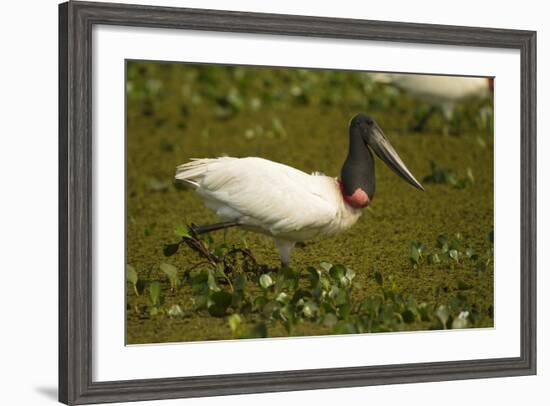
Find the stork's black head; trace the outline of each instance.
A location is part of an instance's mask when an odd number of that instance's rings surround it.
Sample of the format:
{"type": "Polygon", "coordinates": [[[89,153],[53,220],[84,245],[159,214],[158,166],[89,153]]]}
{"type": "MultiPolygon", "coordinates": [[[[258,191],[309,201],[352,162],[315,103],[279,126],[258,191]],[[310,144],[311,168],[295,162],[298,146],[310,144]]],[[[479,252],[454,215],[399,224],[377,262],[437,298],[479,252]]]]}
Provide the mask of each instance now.
{"type": "Polygon", "coordinates": [[[370,140],[370,136],[372,132],[377,125],[373,119],[368,115],[363,113],[359,113],[354,116],[350,122],[350,134],[356,134],[361,136],[367,146],[370,140]]]}
{"type": "Polygon", "coordinates": [[[374,193],[374,165],[372,155],[369,148],[373,150],[380,159],[384,162],[397,174],[409,183],[420,190],[424,190],[422,186],[415,178],[407,168],[397,153],[386,138],[383,132],[378,125],[371,117],[363,113],[354,116],[351,121],[349,129],[350,141],[349,153],[342,169],[342,180],[345,194],[349,196],[353,195],[358,189],[367,193],[367,201],[372,200],[374,193]]]}

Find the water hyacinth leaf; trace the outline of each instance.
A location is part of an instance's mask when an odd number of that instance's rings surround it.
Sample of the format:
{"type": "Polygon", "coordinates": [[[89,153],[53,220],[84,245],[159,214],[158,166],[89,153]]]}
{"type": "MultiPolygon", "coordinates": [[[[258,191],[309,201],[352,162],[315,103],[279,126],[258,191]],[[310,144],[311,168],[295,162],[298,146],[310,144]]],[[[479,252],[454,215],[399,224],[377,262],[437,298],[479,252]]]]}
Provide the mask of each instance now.
{"type": "Polygon", "coordinates": [[[237,313],[230,315],[228,318],[228,323],[231,330],[234,336],[236,335],[243,321],[242,317],[238,314],[237,313]]]}
{"type": "Polygon", "coordinates": [[[282,292],[277,295],[276,300],[277,301],[283,304],[287,304],[290,300],[290,298],[288,294],[284,292],[282,292]]]}
{"type": "Polygon", "coordinates": [[[356,274],[352,269],[348,268],[346,268],[346,270],[345,277],[351,282],[355,278],[356,274]]]}
{"type": "Polygon", "coordinates": [[[345,274],[346,276],[346,269],[343,265],[338,264],[334,265],[330,268],[329,274],[334,281],[342,285],[346,285],[348,281],[347,280],[345,274]]]}
{"type": "Polygon", "coordinates": [[[259,279],[259,283],[261,287],[265,290],[266,290],[273,285],[273,281],[271,277],[267,274],[263,274],[259,279]]]}
{"type": "Polygon", "coordinates": [[[401,317],[402,316],[404,322],[408,324],[413,323],[415,320],[415,316],[413,312],[409,309],[408,309],[401,313],[401,317]]]}
{"type": "Polygon", "coordinates": [[[337,300],[339,295],[340,295],[340,290],[337,286],[333,286],[328,293],[329,297],[333,300],[335,301],[337,300]]]}
{"type": "Polygon", "coordinates": [[[261,309],[267,304],[268,300],[265,296],[258,296],[258,297],[254,299],[254,307],[257,309],[261,309]]]}
{"type": "Polygon", "coordinates": [[[162,263],[160,266],[161,271],[165,273],[168,276],[172,290],[176,290],[179,287],[178,270],[176,267],[170,264],[166,263],[162,263]]]}
{"type": "Polygon", "coordinates": [[[468,316],[469,318],[469,312],[467,311],[461,311],[457,317],[453,320],[452,324],[452,328],[455,329],[460,329],[467,328],[469,325],[468,316]]]}
{"type": "Polygon", "coordinates": [[[185,238],[191,238],[191,236],[189,232],[187,227],[183,225],[178,225],[175,229],[175,233],[178,237],[185,238]]]}
{"type": "Polygon", "coordinates": [[[420,252],[416,246],[412,245],[411,247],[410,256],[411,262],[416,265],[419,264],[420,260],[420,256],[421,256],[420,252]]]}
{"type": "Polygon", "coordinates": [[[232,297],[231,293],[224,291],[219,291],[215,292],[210,295],[209,300],[211,303],[208,310],[211,315],[215,317],[221,317],[225,315],[227,308],[231,305],[232,301],[232,297]]]}
{"type": "Polygon", "coordinates": [[[243,291],[245,288],[247,283],[247,279],[245,275],[242,273],[240,273],[236,275],[234,280],[233,283],[234,289],[237,291],[243,291]]]}
{"type": "Polygon", "coordinates": [[[178,275],[178,268],[177,268],[173,265],[172,264],[162,263],[159,267],[161,271],[165,273],[169,278],[174,277],[178,275]]]}
{"type": "Polygon", "coordinates": [[[312,293],[304,289],[298,289],[293,294],[291,302],[295,304],[299,302],[301,300],[305,298],[309,298],[313,297],[312,293]]]}
{"type": "Polygon", "coordinates": [[[427,303],[423,302],[417,307],[418,313],[422,321],[428,321],[430,320],[429,313],[429,308],[427,303]]]}
{"type": "Polygon", "coordinates": [[[320,279],[320,275],[318,270],[313,267],[308,267],[307,270],[309,277],[310,286],[313,288],[315,288],[319,283],[320,279]]]}
{"type": "Polygon", "coordinates": [[[207,282],[208,278],[208,274],[206,271],[202,270],[198,270],[190,274],[190,278],[192,286],[194,287],[198,285],[201,285],[207,282]]]}
{"type": "Polygon", "coordinates": [[[419,265],[423,256],[423,252],[425,248],[422,243],[421,243],[417,241],[412,241],[410,244],[410,260],[413,265],[419,265]]]}
{"type": "Polygon", "coordinates": [[[214,276],[219,280],[220,278],[227,279],[227,276],[224,270],[224,268],[223,264],[217,264],[217,265],[214,271],[214,276]]]}
{"type": "Polygon", "coordinates": [[[473,261],[477,260],[478,257],[474,250],[471,248],[467,248],[464,252],[467,258],[473,260],[473,261]]]}
{"type": "Polygon", "coordinates": [[[331,285],[330,280],[326,277],[322,276],[321,278],[320,276],[320,282],[322,289],[326,290],[330,289],[331,285]]]}
{"type": "Polygon", "coordinates": [[[182,317],[184,314],[180,306],[176,304],[174,305],[172,305],[168,311],[168,315],[172,317],[182,317]]]}
{"type": "Polygon", "coordinates": [[[179,243],[174,243],[176,244],[166,244],[164,247],[163,252],[164,256],[169,257],[173,255],[178,251],[179,247],[179,243]]]}
{"type": "Polygon", "coordinates": [[[320,265],[321,269],[327,271],[325,272],[329,272],[332,267],[332,264],[327,262],[321,262],[320,265]]]}
{"type": "Polygon", "coordinates": [[[156,282],[151,283],[149,287],[150,300],[152,305],[155,306],[160,306],[161,287],[160,283],[158,281],[154,281],[156,282]]]}
{"type": "Polygon", "coordinates": [[[436,311],[436,315],[440,321],[443,326],[444,329],[446,329],[446,325],[449,318],[449,311],[448,307],[444,305],[440,305],[437,309],[436,311]]]}
{"type": "Polygon", "coordinates": [[[447,235],[443,234],[442,234],[437,237],[437,246],[444,251],[447,251],[443,249],[445,248],[443,247],[448,246],[448,239],[447,235]]]}
{"type": "Polygon", "coordinates": [[[131,283],[135,292],[136,296],[140,296],[137,288],[138,279],[138,275],[135,269],[135,268],[128,264],[126,266],[126,277],[127,281],[131,283]]]}
{"type": "Polygon", "coordinates": [[[428,258],[429,263],[432,264],[439,264],[441,261],[438,254],[436,253],[432,253],[428,258]]]}
{"type": "Polygon", "coordinates": [[[333,299],[334,303],[338,306],[342,305],[348,302],[348,296],[345,289],[343,288],[339,288],[335,286],[334,285],[329,293],[329,296],[333,299]]]}
{"type": "Polygon", "coordinates": [[[323,313],[325,314],[330,313],[336,313],[337,309],[332,304],[327,301],[323,301],[320,305],[320,309],[321,308],[323,313]]]}
{"type": "Polygon", "coordinates": [[[459,254],[457,250],[455,249],[453,249],[449,251],[449,257],[453,259],[454,261],[458,263],[459,261],[459,254]]]}
{"type": "Polygon", "coordinates": [[[215,271],[210,269],[209,271],[208,269],[207,279],[207,283],[208,287],[210,290],[215,292],[220,290],[220,288],[218,286],[217,279],[216,281],[215,271]]]}
{"type": "Polygon", "coordinates": [[[314,302],[310,301],[306,301],[303,306],[302,311],[303,315],[307,318],[310,319],[314,318],[318,315],[319,309],[317,305],[314,302]]]}

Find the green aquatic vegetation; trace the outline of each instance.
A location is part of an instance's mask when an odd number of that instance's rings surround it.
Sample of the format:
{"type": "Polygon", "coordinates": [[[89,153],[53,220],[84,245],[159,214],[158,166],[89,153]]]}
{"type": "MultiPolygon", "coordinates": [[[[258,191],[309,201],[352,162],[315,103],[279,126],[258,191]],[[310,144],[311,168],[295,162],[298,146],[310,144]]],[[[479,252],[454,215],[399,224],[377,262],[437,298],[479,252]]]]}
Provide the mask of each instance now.
{"type": "Polygon", "coordinates": [[[176,291],[179,286],[180,282],[178,276],[178,269],[174,266],[170,264],[164,263],[163,262],[160,266],[161,271],[165,273],[169,279],[172,292],[176,291]]]}
{"type": "MultiPolygon", "coordinates": [[[[410,259],[411,263],[415,269],[424,263],[448,267],[452,270],[457,266],[469,266],[474,264],[475,269],[479,272],[483,272],[491,262],[493,257],[493,252],[492,247],[488,249],[484,256],[480,256],[472,247],[465,244],[462,234],[458,233],[451,237],[446,234],[442,234],[437,237],[434,248],[430,249],[420,242],[414,240],[410,244],[410,259]]],[[[491,237],[488,238],[492,245],[491,237]]],[[[492,235],[492,230],[488,235],[492,235]]]]}
{"type": "Polygon", "coordinates": [[[174,305],[172,305],[168,311],[167,314],[172,317],[181,317],[185,314],[184,313],[180,306],[176,304],[174,305]]]}
{"type": "MultiPolygon", "coordinates": [[[[326,109],[344,105],[355,110],[366,110],[378,112],[395,111],[401,119],[393,121],[402,129],[410,129],[431,106],[394,87],[374,82],[368,73],[327,70],[261,68],[186,64],[173,66],[169,69],[158,64],[135,61],[127,63],[126,93],[129,101],[138,103],[142,114],[151,117],[165,111],[162,104],[175,94],[187,101],[178,112],[185,117],[189,116],[191,108],[207,107],[211,116],[220,121],[227,121],[244,114],[265,111],[286,111],[292,106],[326,109]]],[[[490,98],[459,103],[456,107],[451,124],[458,134],[473,130],[492,130],[493,116],[490,98]]],[[[444,123],[443,117],[436,116],[428,122],[427,129],[440,128],[444,123]]]]}
{"type": "Polygon", "coordinates": [[[160,282],[154,280],[149,286],[149,297],[150,303],[149,314],[152,316],[156,316],[161,310],[161,305],[164,301],[164,297],[162,293],[162,288],[160,282]]]}
{"type": "Polygon", "coordinates": [[[126,265],[126,280],[131,283],[136,296],[139,296],[139,294],[137,286],[139,278],[135,268],[130,265],[126,265]]]}
{"type": "MultiPolygon", "coordinates": [[[[317,305],[317,298],[308,284],[308,265],[322,273],[324,286],[314,293],[330,292],[334,283],[327,264],[337,262],[354,271],[351,294],[352,303],[361,303],[370,298],[374,307],[382,294],[376,276],[382,277],[386,291],[390,286],[390,275],[404,296],[413,295],[418,315],[432,314],[410,322],[412,310],[401,315],[404,321],[395,325],[408,330],[424,330],[440,322],[432,317],[436,306],[450,304],[458,295],[463,297],[471,327],[493,327],[492,311],[494,272],[487,232],[493,225],[493,137],[490,116],[484,128],[475,120],[485,102],[459,103],[452,124],[456,137],[440,137],[443,118],[435,114],[427,124],[425,133],[412,134],[407,131],[418,122],[416,112],[430,107],[391,86],[381,86],[364,73],[317,70],[296,71],[283,68],[207,66],[129,61],[127,65],[127,205],[126,260],[138,273],[137,296],[131,282],[127,282],[127,340],[128,344],[226,339],[234,337],[228,318],[236,314],[243,319],[235,336],[289,336],[288,327],[295,336],[331,334],[335,331],[354,331],[360,328],[317,305]],[[249,272],[258,267],[241,253],[227,256],[224,261],[237,271],[222,274],[185,244],[168,244],[177,224],[195,222],[205,225],[219,221],[190,188],[172,182],[176,166],[194,157],[237,156],[258,156],[295,167],[306,172],[320,171],[331,176],[338,176],[345,153],[349,118],[360,110],[372,114],[414,174],[430,174],[430,160],[444,168],[452,168],[458,179],[466,178],[468,166],[475,175],[475,182],[462,189],[443,184],[426,184],[427,193],[416,193],[382,165],[376,165],[376,198],[355,226],[344,234],[327,239],[308,242],[305,247],[295,250],[291,271],[280,277],[279,260],[271,239],[238,229],[214,233],[215,242],[205,237],[202,243],[221,257],[235,247],[250,250],[262,271],[259,275],[249,272]],[[199,292],[203,284],[193,287],[192,278],[209,269],[205,276],[212,288],[232,292],[237,310],[231,304],[222,317],[210,316],[207,292],[199,292]],[[288,321],[266,318],[258,311],[264,294],[257,278],[264,273],[268,273],[275,285],[266,289],[270,301],[277,301],[288,321]],[[435,236],[460,229],[467,244],[458,251],[459,264],[434,244],[435,236]],[[241,109],[225,118],[215,115],[219,97],[228,97],[234,87],[243,102],[241,109]],[[163,301],[154,317],[150,315],[149,285],[156,281],[160,283],[163,301]],[[175,292],[159,264],[167,262],[178,268],[180,284],[175,292]],[[427,247],[415,269],[409,257],[411,240],[422,242],[427,247]],[[293,292],[302,287],[311,292],[313,300],[306,296],[300,304],[303,313],[298,313],[292,303],[293,292]],[[304,105],[289,92],[293,85],[299,85],[309,99],[304,105]],[[174,317],[167,314],[173,305],[179,305],[184,314],[174,317]],[[247,138],[246,130],[262,127],[262,134],[247,138]],[[285,135],[278,135],[274,118],[279,120],[285,135]],[[145,85],[149,79],[160,80],[162,86],[145,85]],[[479,257],[475,261],[467,256],[468,247],[479,257]],[[155,178],[161,185],[149,184],[155,178]]],[[[332,298],[343,298],[341,288],[332,290],[332,298]]],[[[277,306],[272,302],[265,310],[272,308],[277,317],[277,306]]],[[[350,315],[358,315],[352,306],[350,315]]]]}
{"type": "MultiPolygon", "coordinates": [[[[233,338],[269,337],[271,329],[280,324],[290,336],[303,324],[317,324],[335,334],[340,334],[407,330],[422,325],[431,329],[464,328],[476,326],[475,309],[460,292],[447,303],[418,303],[413,295],[400,288],[394,276],[390,274],[386,279],[379,270],[374,272],[374,280],[379,288],[378,292],[358,300],[353,293],[361,287],[353,270],[342,264],[334,264],[324,261],[315,266],[309,266],[299,271],[288,267],[274,269],[258,263],[249,249],[236,246],[228,247],[224,242],[218,243],[211,238],[197,235],[192,227],[177,226],[176,233],[182,240],[170,245],[187,245],[202,261],[187,272],[186,280],[192,291],[193,312],[218,319],[225,319],[233,338]]],[[[150,305],[149,313],[151,317],[161,317],[165,314],[172,318],[180,318],[185,315],[179,304],[172,304],[167,311],[162,306],[162,285],[156,280],[149,285],[150,305]]],[[[456,241],[441,235],[437,240],[440,247],[455,247],[456,241]]],[[[177,268],[163,263],[160,268],[170,276],[177,275],[177,268]]],[[[411,246],[423,252],[428,249],[423,245],[415,241],[411,246]]],[[[468,290],[469,286],[462,282],[458,290],[468,290]]]]}
{"type": "Polygon", "coordinates": [[[459,178],[454,171],[438,166],[433,160],[430,163],[431,173],[423,178],[423,183],[440,184],[445,184],[458,189],[462,189],[474,183],[475,179],[471,168],[467,168],[466,172],[466,176],[459,178]]]}
{"type": "Polygon", "coordinates": [[[426,249],[426,247],[421,243],[417,241],[412,241],[410,245],[410,258],[411,262],[413,265],[413,267],[417,267],[421,262],[424,258],[424,253],[426,249]]]}

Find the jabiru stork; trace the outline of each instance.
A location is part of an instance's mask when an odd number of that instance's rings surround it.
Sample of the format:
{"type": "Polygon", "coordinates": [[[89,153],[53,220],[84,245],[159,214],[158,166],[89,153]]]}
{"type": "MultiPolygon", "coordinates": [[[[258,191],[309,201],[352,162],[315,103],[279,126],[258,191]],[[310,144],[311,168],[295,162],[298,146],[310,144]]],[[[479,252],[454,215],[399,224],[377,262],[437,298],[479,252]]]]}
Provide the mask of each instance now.
{"type": "Polygon", "coordinates": [[[292,250],[296,242],[337,234],[353,226],[361,216],[362,210],[372,202],[375,192],[375,166],[372,151],[397,174],[416,188],[424,190],[422,186],[409,171],[376,122],[367,114],[357,114],[351,121],[349,127],[349,150],[341,171],[340,179],[327,176],[317,172],[310,174],[286,165],[257,157],[236,158],[228,157],[194,159],[177,167],[175,179],[192,186],[208,207],[214,211],[223,222],[196,228],[197,233],[209,232],[234,226],[273,237],[283,266],[289,265],[292,250]]]}
{"type": "MultiPolygon", "coordinates": [[[[391,84],[432,105],[431,109],[422,117],[414,129],[416,131],[421,131],[431,116],[438,108],[442,112],[447,124],[451,121],[456,103],[471,98],[484,98],[492,95],[494,82],[494,78],[478,77],[463,77],[431,75],[380,73],[370,74],[372,79],[380,83],[391,84]]],[[[447,126],[444,133],[448,132],[447,126]]]]}

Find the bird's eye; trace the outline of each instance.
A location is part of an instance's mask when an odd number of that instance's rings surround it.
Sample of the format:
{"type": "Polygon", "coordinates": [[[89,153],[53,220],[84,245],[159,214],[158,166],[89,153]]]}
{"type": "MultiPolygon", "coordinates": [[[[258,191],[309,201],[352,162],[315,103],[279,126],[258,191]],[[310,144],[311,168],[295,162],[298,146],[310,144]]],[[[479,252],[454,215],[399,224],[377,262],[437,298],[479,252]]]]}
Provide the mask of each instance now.
{"type": "Polygon", "coordinates": [[[372,119],[367,119],[366,122],[368,126],[372,126],[374,123],[372,119]]]}

